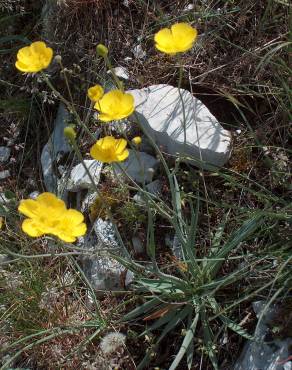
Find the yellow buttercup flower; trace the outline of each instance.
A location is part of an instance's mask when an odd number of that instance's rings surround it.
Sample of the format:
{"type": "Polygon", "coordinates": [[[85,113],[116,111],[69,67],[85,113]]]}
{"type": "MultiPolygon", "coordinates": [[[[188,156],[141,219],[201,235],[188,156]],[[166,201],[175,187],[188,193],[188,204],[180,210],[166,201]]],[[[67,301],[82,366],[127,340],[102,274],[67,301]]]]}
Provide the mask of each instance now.
{"type": "Polygon", "coordinates": [[[31,199],[22,200],[18,208],[19,212],[29,217],[22,222],[22,230],[31,237],[39,237],[46,234],[51,234],[66,242],[75,242],[76,238],[85,234],[87,228],[82,213],[73,209],[67,209],[65,204],[62,200],[57,198],[53,193],[46,192],[39,195],[35,200],[31,199]]]}
{"type": "Polygon", "coordinates": [[[94,108],[100,112],[99,117],[98,117],[101,121],[106,122],[123,119],[127,117],[133,113],[135,108],[134,105],[134,99],[132,95],[127,93],[124,93],[120,90],[113,90],[103,95],[103,97],[95,104],[94,108]]]}
{"type": "Polygon", "coordinates": [[[95,159],[102,162],[108,163],[124,161],[129,155],[129,151],[126,148],[128,142],[124,139],[116,139],[112,136],[107,136],[100,139],[91,147],[90,151],[90,155],[95,159]]]}
{"type": "Polygon", "coordinates": [[[92,102],[97,102],[104,94],[104,90],[101,85],[97,85],[90,87],[87,92],[87,94],[89,98],[92,102]]]}
{"type": "Polygon", "coordinates": [[[155,35],[154,39],[156,48],[161,51],[168,54],[172,54],[184,52],[191,49],[197,37],[197,30],[187,23],[178,23],[173,25],[169,28],[164,28],[159,31],[155,35]]]}
{"type": "Polygon", "coordinates": [[[29,46],[24,47],[19,50],[17,54],[17,60],[15,64],[16,68],[22,72],[38,72],[42,70],[47,68],[51,62],[53,55],[53,50],[49,47],[47,47],[45,43],[41,41],[36,41],[38,42],[34,42],[29,46]]]}

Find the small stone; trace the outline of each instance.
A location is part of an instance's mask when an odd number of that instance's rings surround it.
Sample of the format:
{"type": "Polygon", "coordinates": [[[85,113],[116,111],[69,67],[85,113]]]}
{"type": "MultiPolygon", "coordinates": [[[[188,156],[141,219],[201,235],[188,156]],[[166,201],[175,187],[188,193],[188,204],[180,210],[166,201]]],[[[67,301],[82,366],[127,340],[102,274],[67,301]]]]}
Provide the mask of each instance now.
{"type": "Polygon", "coordinates": [[[132,239],[132,245],[134,250],[136,254],[141,254],[143,253],[145,249],[142,242],[140,238],[136,236],[133,236],[132,239]]]}
{"type": "Polygon", "coordinates": [[[134,123],[137,116],[146,131],[158,145],[162,147],[164,151],[173,156],[185,157],[184,161],[195,164],[200,167],[204,167],[205,162],[217,166],[221,166],[225,164],[229,158],[231,147],[231,136],[230,132],[224,129],[203,103],[192,95],[189,91],[164,84],[159,85],[153,85],[147,88],[127,91],[132,94],[135,100],[135,107],[136,116],[132,115],[130,118],[134,123]]]}
{"type": "Polygon", "coordinates": [[[29,194],[29,198],[34,199],[36,199],[40,193],[38,191],[34,191],[29,194]]]}
{"type": "Polygon", "coordinates": [[[194,4],[188,4],[183,10],[184,12],[188,12],[189,11],[194,10],[195,7],[194,4]]]}
{"type": "Polygon", "coordinates": [[[165,239],[165,243],[171,250],[173,254],[177,259],[182,260],[183,260],[183,253],[182,246],[177,235],[174,235],[173,239],[172,237],[171,239],[170,235],[166,235],[165,239]]]}
{"type": "Polygon", "coordinates": [[[146,53],[143,49],[141,45],[142,44],[140,44],[136,45],[133,49],[133,52],[134,56],[138,59],[144,59],[146,57],[146,53]]]}
{"type": "MultiPolygon", "coordinates": [[[[119,66],[120,67],[117,67],[113,68],[113,70],[116,76],[120,78],[125,80],[129,80],[129,72],[127,68],[119,66]]],[[[111,70],[108,70],[107,73],[110,74],[111,74],[111,70]]]]}
{"type": "Polygon", "coordinates": [[[114,171],[118,176],[123,175],[125,179],[129,181],[122,171],[126,172],[129,177],[136,182],[141,183],[148,183],[152,181],[154,173],[157,168],[159,163],[157,159],[146,153],[142,152],[138,152],[133,150],[129,150],[129,157],[124,161],[119,163],[119,165],[113,164],[114,171]],[[121,166],[122,170],[118,167],[121,166]]]}
{"type": "Polygon", "coordinates": [[[156,180],[146,185],[146,190],[152,194],[154,195],[158,195],[161,194],[162,186],[162,184],[160,180],[156,180]]]}
{"type": "Polygon", "coordinates": [[[0,180],[3,180],[9,177],[10,177],[10,171],[8,170],[2,170],[4,171],[0,171],[0,180]]]}
{"type": "Polygon", "coordinates": [[[11,153],[11,149],[7,147],[3,146],[0,146],[0,163],[3,162],[1,163],[7,162],[9,158],[11,153]]]}
{"type": "MultiPolygon", "coordinates": [[[[93,185],[89,176],[82,163],[77,164],[71,171],[69,178],[67,180],[67,174],[64,174],[62,177],[61,183],[67,181],[66,188],[68,190],[74,192],[80,191],[82,189],[89,189],[93,187],[93,185]]],[[[88,170],[96,186],[99,182],[102,168],[102,163],[95,160],[84,160],[84,163],[88,170]]]]}

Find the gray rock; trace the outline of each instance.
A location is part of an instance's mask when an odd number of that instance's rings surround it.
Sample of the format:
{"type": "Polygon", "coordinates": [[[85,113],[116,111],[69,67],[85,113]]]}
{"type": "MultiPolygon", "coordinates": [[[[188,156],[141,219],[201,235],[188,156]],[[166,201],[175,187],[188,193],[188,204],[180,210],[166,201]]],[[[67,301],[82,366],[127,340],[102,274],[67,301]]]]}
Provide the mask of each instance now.
{"type": "Polygon", "coordinates": [[[9,157],[10,157],[11,149],[5,146],[0,146],[0,164],[1,162],[3,163],[7,161],[8,161],[9,157]]]}
{"type": "MultiPolygon", "coordinates": [[[[145,190],[152,194],[156,196],[159,196],[161,193],[162,188],[162,184],[160,180],[156,180],[150,183],[145,186],[145,190]]],[[[141,206],[145,204],[145,202],[143,194],[140,192],[139,192],[133,196],[133,200],[137,203],[141,205],[141,206]]]]}
{"type": "MultiPolygon", "coordinates": [[[[188,157],[186,161],[204,167],[204,162],[221,167],[230,157],[231,136],[229,131],[225,130],[202,102],[196,98],[188,91],[183,89],[179,89],[165,84],[153,85],[147,88],[127,91],[134,96],[136,109],[136,113],[141,123],[150,137],[170,155],[188,157]],[[184,122],[184,113],[185,111],[185,125],[184,122]]],[[[136,117],[132,115],[131,120],[135,121],[136,117]]]]}
{"type": "MultiPolygon", "coordinates": [[[[99,257],[95,257],[90,259],[86,259],[86,263],[84,271],[92,286],[94,290],[111,291],[117,290],[121,290],[126,283],[126,275],[123,279],[123,275],[125,274],[126,270],[122,265],[113,259],[107,256],[103,256],[99,257]]],[[[127,284],[130,284],[132,280],[128,278],[127,280],[127,284]]]]}
{"type": "Polygon", "coordinates": [[[122,251],[115,234],[115,230],[111,222],[100,219],[97,219],[93,226],[94,232],[79,240],[79,246],[95,252],[91,257],[82,257],[82,264],[84,272],[86,276],[95,290],[109,291],[114,290],[120,290],[131,283],[133,279],[133,274],[126,271],[125,267],[111,257],[108,253],[109,250],[118,255],[123,255],[122,251]]]}
{"type": "Polygon", "coordinates": [[[155,171],[157,168],[159,163],[157,159],[144,152],[138,152],[134,150],[129,150],[129,157],[124,161],[118,164],[114,163],[113,166],[115,172],[118,176],[123,175],[126,181],[128,177],[123,174],[123,171],[127,173],[128,176],[133,180],[138,183],[143,183],[143,182],[147,183],[151,182],[155,171]]]}
{"type": "MultiPolygon", "coordinates": [[[[89,176],[82,163],[77,164],[71,171],[69,178],[67,172],[64,173],[60,182],[60,186],[66,182],[66,189],[73,192],[77,192],[83,189],[89,189],[93,187],[92,183],[89,176]]],[[[88,170],[96,186],[99,182],[102,168],[102,163],[95,160],[84,160],[84,163],[88,170]]]]}
{"type": "Polygon", "coordinates": [[[266,311],[265,307],[266,303],[262,301],[253,302],[253,308],[257,316],[260,320],[257,325],[254,335],[256,341],[248,341],[245,346],[241,355],[234,367],[234,370],[287,370],[292,369],[291,361],[284,362],[291,354],[290,349],[292,342],[292,338],[282,339],[284,340],[276,339],[272,341],[268,337],[267,341],[265,338],[269,331],[268,323],[272,321],[275,316],[277,317],[277,308],[274,306],[268,307],[266,311]]]}
{"type": "Polygon", "coordinates": [[[93,228],[98,240],[98,244],[99,248],[103,249],[108,248],[113,249],[113,248],[117,250],[120,248],[119,245],[118,241],[116,237],[115,229],[111,222],[109,221],[105,221],[100,218],[95,221],[93,228]]]}
{"type": "Polygon", "coordinates": [[[177,259],[182,260],[183,260],[183,253],[182,246],[177,235],[174,235],[174,238],[170,237],[170,235],[166,235],[165,239],[165,243],[171,250],[173,254],[177,259]]]}
{"type": "Polygon", "coordinates": [[[84,212],[88,212],[89,209],[95,200],[98,196],[98,193],[94,191],[89,191],[82,202],[81,208],[81,212],[84,213],[84,212]]]}
{"type": "Polygon", "coordinates": [[[41,158],[41,162],[44,181],[47,190],[51,192],[56,192],[58,186],[57,176],[54,171],[54,163],[59,153],[63,154],[70,153],[71,149],[64,135],[64,129],[68,123],[70,117],[69,113],[64,105],[60,103],[57,114],[54,124],[54,129],[52,134],[49,140],[42,150],[41,158]]]}
{"type": "Polygon", "coordinates": [[[4,171],[0,171],[0,180],[3,180],[9,177],[10,177],[10,171],[8,170],[2,170],[4,171]]]}
{"type": "Polygon", "coordinates": [[[132,245],[135,252],[135,253],[140,254],[142,254],[145,250],[145,249],[142,242],[140,238],[136,236],[133,236],[132,239],[132,245]]]}
{"type": "Polygon", "coordinates": [[[162,184],[160,180],[156,180],[146,185],[146,187],[145,187],[148,192],[154,195],[155,195],[159,196],[157,195],[161,194],[162,186],[162,184]]]}

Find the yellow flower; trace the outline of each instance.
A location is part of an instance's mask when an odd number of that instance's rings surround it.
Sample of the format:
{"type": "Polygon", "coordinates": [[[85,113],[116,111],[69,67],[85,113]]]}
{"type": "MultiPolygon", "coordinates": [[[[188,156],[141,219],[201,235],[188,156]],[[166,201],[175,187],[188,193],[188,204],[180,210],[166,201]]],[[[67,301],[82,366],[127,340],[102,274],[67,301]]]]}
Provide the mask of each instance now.
{"type": "Polygon", "coordinates": [[[99,161],[107,163],[118,162],[125,160],[129,156],[129,152],[126,148],[127,142],[125,139],[116,139],[112,136],[107,136],[100,139],[91,147],[90,152],[91,156],[95,159],[99,161]]]}
{"type": "Polygon", "coordinates": [[[168,54],[173,54],[187,51],[187,50],[191,49],[197,37],[197,30],[187,23],[178,23],[173,25],[169,28],[164,28],[159,31],[155,35],[154,39],[156,48],[161,51],[168,54]]]}
{"type": "Polygon", "coordinates": [[[101,85],[96,85],[94,86],[89,88],[87,92],[87,94],[89,98],[92,102],[97,102],[104,94],[104,90],[101,85]]]}
{"type": "Polygon", "coordinates": [[[132,140],[132,142],[136,145],[140,145],[142,142],[142,140],[140,136],[136,136],[138,137],[134,137],[132,140]]]}
{"type": "Polygon", "coordinates": [[[127,93],[124,93],[120,90],[112,90],[104,95],[95,105],[94,108],[100,112],[99,119],[104,122],[108,122],[114,120],[119,120],[127,117],[133,113],[135,108],[134,105],[134,99],[132,95],[127,93]]]}
{"type": "Polygon", "coordinates": [[[84,235],[86,232],[86,226],[83,215],[79,211],[72,209],[67,209],[64,202],[53,194],[48,192],[46,192],[39,195],[35,200],[31,199],[22,200],[18,208],[19,212],[29,217],[22,222],[22,230],[31,237],[38,237],[46,234],[50,234],[56,236],[66,242],[75,242],[77,237],[84,235]]]}
{"type": "Polygon", "coordinates": [[[38,72],[42,70],[47,68],[51,62],[53,55],[53,51],[51,48],[47,47],[45,43],[41,41],[36,41],[38,42],[34,42],[29,46],[24,47],[19,50],[17,54],[17,60],[15,64],[16,68],[22,72],[38,72]]]}

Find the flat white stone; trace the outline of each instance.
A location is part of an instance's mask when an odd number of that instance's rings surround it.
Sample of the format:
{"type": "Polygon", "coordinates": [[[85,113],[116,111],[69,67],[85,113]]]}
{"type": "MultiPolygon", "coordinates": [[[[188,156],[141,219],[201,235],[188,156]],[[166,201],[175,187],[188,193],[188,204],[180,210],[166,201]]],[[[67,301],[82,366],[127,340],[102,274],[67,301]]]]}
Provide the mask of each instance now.
{"type": "MultiPolygon", "coordinates": [[[[80,191],[82,189],[89,189],[93,187],[93,185],[89,176],[82,163],[77,164],[71,171],[70,175],[67,181],[66,188],[68,190],[74,192],[80,191]]],[[[84,163],[88,170],[95,184],[97,185],[99,181],[102,168],[102,163],[95,160],[84,160],[84,163]]],[[[66,180],[66,173],[63,180],[62,178],[61,184],[66,180]]]]}
{"type": "MultiPolygon", "coordinates": [[[[225,164],[229,158],[231,142],[231,136],[229,131],[225,130],[202,102],[196,98],[187,90],[181,89],[165,84],[153,85],[147,88],[132,90],[127,91],[134,96],[137,116],[139,120],[147,132],[156,142],[160,146],[170,155],[188,157],[186,161],[204,167],[204,162],[217,166],[221,166],[225,164]]],[[[136,116],[132,115],[131,119],[135,122],[136,116]]]]}
{"type": "MultiPolygon", "coordinates": [[[[129,150],[129,157],[124,161],[118,164],[114,163],[113,166],[115,172],[117,176],[123,175],[123,171],[133,180],[138,183],[143,183],[143,182],[147,183],[151,182],[155,171],[159,163],[157,159],[150,155],[146,153],[133,150],[129,150]]],[[[126,181],[128,176],[124,175],[126,181]]]]}

